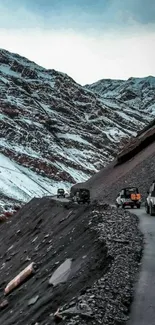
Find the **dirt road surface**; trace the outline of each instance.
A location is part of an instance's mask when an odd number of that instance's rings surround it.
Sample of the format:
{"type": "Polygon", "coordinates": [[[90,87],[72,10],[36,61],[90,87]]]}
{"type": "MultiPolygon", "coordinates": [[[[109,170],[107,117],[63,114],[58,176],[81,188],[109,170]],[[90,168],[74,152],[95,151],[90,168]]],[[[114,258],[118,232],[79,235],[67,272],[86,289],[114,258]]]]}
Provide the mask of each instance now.
{"type": "Polygon", "coordinates": [[[130,320],[127,325],[155,325],[155,217],[146,214],[144,209],[136,210],[136,209],[131,211],[138,216],[140,220],[140,228],[144,235],[145,241],[144,249],[141,267],[136,289],[135,298],[133,304],[131,308],[131,313],[130,320]]]}

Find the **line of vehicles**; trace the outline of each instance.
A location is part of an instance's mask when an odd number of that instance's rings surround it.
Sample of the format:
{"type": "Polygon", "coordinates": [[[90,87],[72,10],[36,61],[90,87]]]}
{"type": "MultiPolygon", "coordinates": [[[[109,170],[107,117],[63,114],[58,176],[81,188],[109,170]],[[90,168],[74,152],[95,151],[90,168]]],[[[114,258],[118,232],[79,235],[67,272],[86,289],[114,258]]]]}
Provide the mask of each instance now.
{"type": "MultiPolygon", "coordinates": [[[[125,187],[127,188],[122,188],[116,198],[116,207],[126,208],[127,207],[133,208],[135,207],[139,209],[141,208],[142,200],[141,194],[139,191],[138,187],[125,187]]],[[[79,204],[86,204],[84,203],[90,204],[90,192],[88,189],[82,188],[73,188],[75,187],[71,188],[70,195],[67,193],[65,193],[64,189],[58,189],[57,194],[57,198],[63,198],[68,197],[73,202],[75,202],[79,204]]],[[[147,192],[147,197],[145,203],[145,207],[146,213],[151,215],[151,216],[155,215],[155,182],[154,180],[152,184],[151,184],[150,188],[147,192]]]]}
{"type": "Polygon", "coordinates": [[[84,203],[90,204],[90,191],[88,189],[82,188],[71,188],[70,195],[67,193],[65,193],[64,189],[58,189],[57,192],[57,198],[63,198],[67,197],[71,199],[71,201],[75,202],[79,204],[86,204],[84,203]]]}

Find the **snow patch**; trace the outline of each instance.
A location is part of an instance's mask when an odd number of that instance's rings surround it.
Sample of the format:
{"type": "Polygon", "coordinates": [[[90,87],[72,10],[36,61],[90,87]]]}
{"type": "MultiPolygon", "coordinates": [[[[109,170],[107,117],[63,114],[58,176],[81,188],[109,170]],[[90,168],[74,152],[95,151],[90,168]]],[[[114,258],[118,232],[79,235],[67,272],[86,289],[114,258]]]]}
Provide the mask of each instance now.
{"type": "Polygon", "coordinates": [[[31,157],[38,158],[40,158],[41,153],[36,153],[31,147],[25,146],[25,147],[21,145],[17,145],[10,143],[7,141],[5,141],[7,140],[3,138],[1,139],[0,140],[0,146],[4,147],[10,150],[12,150],[21,154],[25,154],[31,157]]]}
{"type": "Polygon", "coordinates": [[[65,165],[65,164],[58,162],[57,163],[53,163],[54,166],[60,168],[62,172],[63,171],[64,171],[71,175],[72,178],[77,182],[82,182],[87,180],[88,178],[88,174],[85,174],[85,173],[81,171],[65,165]]]}
{"type": "Polygon", "coordinates": [[[116,128],[112,128],[106,131],[107,130],[105,130],[102,132],[106,134],[110,141],[113,141],[117,143],[120,142],[121,137],[125,137],[126,135],[126,133],[121,131],[122,130],[120,130],[116,128]]]}
{"type": "Polygon", "coordinates": [[[0,69],[3,74],[9,75],[14,77],[18,77],[19,79],[20,74],[10,69],[11,68],[7,65],[3,64],[4,65],[0,65],[0,69]]]}
{"type": "Polygon", "coordinates": [[[68,133],[64,134],[61,133],[57,133],[57,136],[60,138],[62,138],[75,141],[79,143],[82,143],[89,146],[92,146],[92,144],[91,144],[87,141],[81,138],[82,137],[76,134],[72,134],[68,133]]]}

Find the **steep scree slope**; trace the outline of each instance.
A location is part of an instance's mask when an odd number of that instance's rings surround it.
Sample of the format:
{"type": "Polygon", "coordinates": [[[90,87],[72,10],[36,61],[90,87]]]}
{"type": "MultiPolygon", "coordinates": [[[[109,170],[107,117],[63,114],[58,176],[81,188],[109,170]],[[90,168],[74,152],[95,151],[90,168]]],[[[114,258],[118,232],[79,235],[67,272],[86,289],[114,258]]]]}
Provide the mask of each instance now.
{"type": "MultiPolygon", "coordinates": [[[[129,137],[136,134],[137,130],[141,129],[154,116],[154,93],[155,85],[153,77],[141,79],[129,79],[128,81],[114,80],[99,81],[96,88],[95,84],[83,87],[78,84],[71,78],[65,74],[52,70],[47,70],[28,60],[18,55],[4,50],[0,50],[0,126],[1,130],[0,149],[2,153],[26,168],[25,173],[29,175],[30,171],[26,169],[30,168],[34,179],[36,174],[40,174],[40,179],[42,183],[50,181],[53,189],[58,187],[60,182],[65,182],[66,187],[71,184],[85,180],[112,160],[118,150],[120,139],[125,137],[129,137]],[[104,91],[102,85],[106,85],[104,91]]],[[[15,191],[18,188],[11,173],[13,198],[16,196],[15,191]]],[[[0,191],[6,195],[9,194],[3,191],[3,187],[0,183],[0,191]]],[[[42,190],[39,186],[37,194],[42,190]]],[[[24,196],[28,195],[27,189],[24,196]]],[[[0,168],[6,169],[4,165],[0,168]]],[[[53,193],[54,190],[49,189],[53,193]]]]}
{"type": "Polygon", "coordinates": [[[65,318],[61,324],[91,325],[98,324],[112,325],[121,324],[126,321],[133,293],[133,287],[141,256],[143,240],[138,227],[138,220],[134,215],[103,205],[78,206],[72,203],[62,203],[46,198],[34,199],[23,207],[14,217],[1,226],[0,247],[0,257],[1,261],[0,274],[0,292],[1,296],[0,307],[3,299],[8,299],[8,304],[4,309],[0,308],[0,316],[1,324],[10,325],[54,325],[53,313],[59,308],[65,318]],[[4,298],[4,289],[8,283],[12,279],[31,262],[37,263],[38,270],[35,275],[4,298]],[[65,262],[65,273],[56,270],[65,262]],[[49,285],[49,280],[51,276],[53,285],[49,285]]]}
{"type": "Polygon", "coordinates": [[[143,200],[145,200],[150,185],[155,178],[155,168],[154,170],[155,162],[155,120],[153,120],[143,131],[138,134],[136,138],[132,139],[127,143],[124,148],[119,154],[115,160],[105,168],[95,175],[90,178],[87,182],[80,184],[84,187],[88,187],[91,191],[92,198],[96,198],[103,199],[109,202],[114,202],[117,195],[121,188],[127,186],[138,186],[142,194],[143,200]]]}

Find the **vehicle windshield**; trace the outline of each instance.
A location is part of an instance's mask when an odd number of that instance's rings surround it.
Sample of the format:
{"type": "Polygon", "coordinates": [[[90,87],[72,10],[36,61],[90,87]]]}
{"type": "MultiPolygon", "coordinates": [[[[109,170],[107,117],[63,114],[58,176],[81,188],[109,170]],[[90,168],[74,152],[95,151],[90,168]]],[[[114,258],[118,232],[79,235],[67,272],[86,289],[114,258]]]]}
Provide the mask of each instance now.
{"type": "Polygon", "coordinates": [[[87,193],[88,195],[89,191],[90,190],[84,189],[80,189],[80,192],[85,193],[87,193]]]}
{"type": "Polygon", "coordinates": [[[153,185],[152,190],[155,191],[155,183],[153,183],[153,185]]]}
{"type": "Polygon", "coordinates": [[[137,194],[138,193],[138,189],[136,188],[129,188],[128,190],[127,188],[125,192],[126,196],[130,196],[132,194],[137,194]]]}

